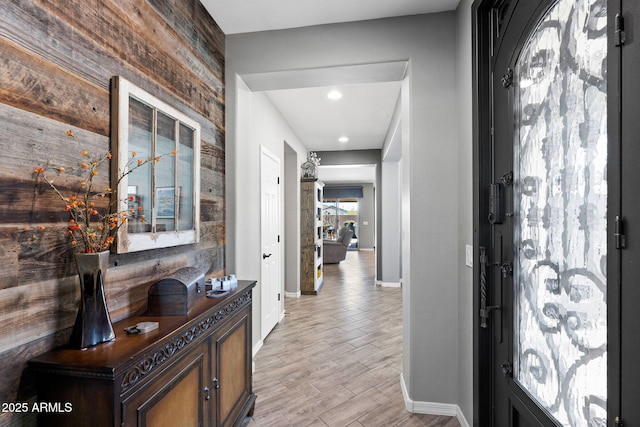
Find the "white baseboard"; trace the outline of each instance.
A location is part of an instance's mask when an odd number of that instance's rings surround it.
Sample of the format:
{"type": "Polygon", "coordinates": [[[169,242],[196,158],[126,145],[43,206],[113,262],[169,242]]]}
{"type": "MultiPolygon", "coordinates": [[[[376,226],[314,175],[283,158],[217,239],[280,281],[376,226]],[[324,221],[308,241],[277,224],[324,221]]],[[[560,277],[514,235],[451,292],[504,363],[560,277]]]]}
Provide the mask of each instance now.
{"type": "Polygon", "coordinates": [[[388,282],[376,281],[376,286],[387,287],[399,288],[402,286],[401,283],[402,282],[388,282]]]}
{"type": "Polygon", "coordinates": [[[401,388],[405,403],[406,408],[409,412],[413,413],[448,416],[455,416],[462,427],[470,427],[462,412],[461,408],[456,404],[448,404],[433,402],[429,402],[413,401],[409,396],[403,376],[401,372],[400,377],[401,388]]]}
{"type": "Polygon", "coordinates": [[[301,296],[301,292],[299,291],[295,292],[285,292],[285,298],[298,298],[301,296]]]}
{"type": "Polygon", "coordinates": [[[456,417],[461,426],[462,427],[470,427],[470,425],[464,416],[464,415],[461,409],[457,404],[457,412],[456,417]]]}
{"type": "Polygon", "coordinates": [[[254,359],[256,355],[263,345],[264,343],[262,339],[261,338],[253,347],[252,352],[252,356],[254,359]]]}

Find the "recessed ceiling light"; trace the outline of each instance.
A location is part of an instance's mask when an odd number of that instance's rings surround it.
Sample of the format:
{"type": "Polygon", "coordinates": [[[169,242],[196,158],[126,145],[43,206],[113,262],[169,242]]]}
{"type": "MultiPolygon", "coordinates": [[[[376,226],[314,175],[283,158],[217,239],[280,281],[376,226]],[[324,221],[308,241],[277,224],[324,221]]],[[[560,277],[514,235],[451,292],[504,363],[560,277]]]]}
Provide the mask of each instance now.
{"type": "Polygon", "coordinates": [[[343,136],[338,139],[340,143],[345,143],[349,141],[349,138],[345,136],[343,136]]]}
{"type": "Polygon", "coordinates": [[[342,93],[337,90],[331,90],[327,95],[328,98],[332,100],[337,100],[341,98],[342,98],[342,93]]]}

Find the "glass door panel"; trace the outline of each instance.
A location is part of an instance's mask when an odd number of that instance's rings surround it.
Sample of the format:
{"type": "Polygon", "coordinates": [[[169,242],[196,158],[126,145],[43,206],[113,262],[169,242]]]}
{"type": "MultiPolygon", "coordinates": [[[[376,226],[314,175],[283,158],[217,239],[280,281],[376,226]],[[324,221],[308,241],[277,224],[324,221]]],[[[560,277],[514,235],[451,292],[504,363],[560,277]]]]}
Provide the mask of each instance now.
{"type": "Polygon", "coordinates": [[[562,0],[553,4],[530,37],[521,52],[515,70],[516,91],[515,174],[514,212],[515,222],[515,296],[514,379],[560,426],[606,426],[607,374],[607,307],[606,303],[607,209],[607,181],[606,2],[589,0],[562,0]]]}

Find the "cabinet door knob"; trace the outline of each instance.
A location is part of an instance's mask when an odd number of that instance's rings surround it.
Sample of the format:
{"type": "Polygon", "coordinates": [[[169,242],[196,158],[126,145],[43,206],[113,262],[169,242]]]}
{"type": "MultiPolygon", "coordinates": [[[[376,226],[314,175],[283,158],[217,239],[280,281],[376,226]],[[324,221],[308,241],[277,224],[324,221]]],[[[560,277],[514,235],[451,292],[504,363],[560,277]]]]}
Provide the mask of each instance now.
{"type": "Polygon", "coordinates": [[[204,388],[205,396],[205,400],[209,401],[211,397],[210,394],[210,389],[207,387],[204,388]]]}
{"type": "Polygon", "coordinates": [[[213,384],[213,388],[216,390],[220,389],[219,388],[219,380],[217,378],[213,378],[212,380],[213,384]]]}

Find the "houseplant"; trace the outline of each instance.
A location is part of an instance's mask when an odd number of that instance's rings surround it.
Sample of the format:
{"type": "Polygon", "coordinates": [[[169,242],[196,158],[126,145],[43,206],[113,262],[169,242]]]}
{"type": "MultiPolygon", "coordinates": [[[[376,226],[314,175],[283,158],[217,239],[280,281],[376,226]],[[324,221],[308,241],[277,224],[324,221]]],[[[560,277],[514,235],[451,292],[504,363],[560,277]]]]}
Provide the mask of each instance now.
{"type": "MultiPolygon", "coordinates": [[[[85,150],[80,150],[80,159],[77,165],[65,166],[49,161],[33,170],[37,186],[44,183],[56,194],[69,218],[65,233],[69,240],[70,249],[74,252],[80,283],[81,296],[79,309],[70,339],[70,346],[77,348],[86,348],[115,338],[105,301],[103,282],[108,264],[109,250],[114,242],[116,233],[119,228],[126,225],[131,218],[145,222],[145,217],[134,211],[118,211],[118,197],[114,190],[122,179],[136,169],[150,162],[159,162],[162,156],[139,159],[134,151],[112,187],[96,188],[96,179],[103,164],[111,160],[112,156],[110,151],[96,157],[85,150]]],[[[77,141],[73,133],[70,129],[66,134],[77,141]]]]}

